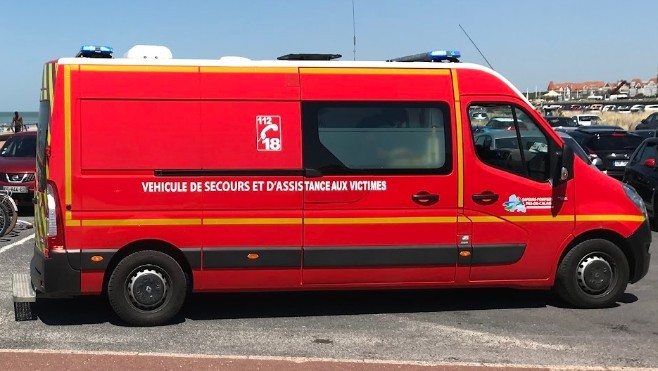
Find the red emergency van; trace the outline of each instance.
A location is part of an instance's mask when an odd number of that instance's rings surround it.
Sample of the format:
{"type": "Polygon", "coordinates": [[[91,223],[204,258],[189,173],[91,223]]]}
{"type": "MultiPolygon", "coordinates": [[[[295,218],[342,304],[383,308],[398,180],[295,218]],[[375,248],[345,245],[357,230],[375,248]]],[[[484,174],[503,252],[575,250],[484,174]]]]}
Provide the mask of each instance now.
{"type": "Polygon", "coordinates": [[[35,209],[36,243],[30,275],[15,275],[14,298],[18,308],[38,297],[106,295],[116,314],[130,325],[161,325],[177,314],[190,292],[446,287],[505,287],[555,290],[566,302],[581,308],[601,308],[618,302],[628,283],[638,282],[649,269],[651,235],[644,205],[635,191],[574,157],[573,152],[504,77],[482,66],[458,62],[458,52],[438,51],[381,62],[335,61],[335,55],[288,55],[269,62],[232,57],[215,60],[173,59],[167,48],[138,46],[121,58],[111,58],[111,48],[83,48],[78,57],[57,59],[44,65],[38,137],[35,209]],[[486,125],[491,119],[510,123],[503,131],[486,125]]]}

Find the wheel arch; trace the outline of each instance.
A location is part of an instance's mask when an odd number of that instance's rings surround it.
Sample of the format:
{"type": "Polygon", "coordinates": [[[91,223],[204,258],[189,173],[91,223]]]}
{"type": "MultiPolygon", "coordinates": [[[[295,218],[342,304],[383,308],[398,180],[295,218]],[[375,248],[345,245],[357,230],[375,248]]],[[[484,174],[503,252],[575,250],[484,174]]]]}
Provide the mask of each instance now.
{"type": "Polygon", "coordinates": [[[585,241],[593,239],[601,239],[609,241],[616,245],[623,253],[628,261],[629,269],[629,277],[635,277],[635,258],[632,252],[632,250],[626,238],[619,234],[611,230],[605,229],[593,229],[580,234],[570,241],[562,252],[557,262],[556,269],[557,270],[567,253],[579,244],[585,241]]]}
{"type": "Polygon", "coordinates": [[[112,257],[104,273],[102,291],[106,294],[109,279],[112,273],[121,260],[130,255],[137,252],[150,250],[160,252],[171,256],[179,265],[187,277],[188,283],[188,292],[193,286],[193,278],[192,269],[189,262],[181,250],[172,244],[163,240],[153,239],[145,239],[132,242],[119,249],[112,257]]]}

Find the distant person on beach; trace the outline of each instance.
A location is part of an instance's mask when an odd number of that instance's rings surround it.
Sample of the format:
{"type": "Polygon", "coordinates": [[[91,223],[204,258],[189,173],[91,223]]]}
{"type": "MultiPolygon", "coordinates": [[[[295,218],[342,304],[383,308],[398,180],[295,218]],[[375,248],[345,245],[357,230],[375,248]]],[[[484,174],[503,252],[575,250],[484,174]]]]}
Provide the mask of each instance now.
{"type": "Polygon", "coordinates": [[[12,120],[11,126],[13,126],[14,132],[17,133],[23,130],[24,126],[22,117],[19,115],[17,111],[16,111],[12,120]]]}

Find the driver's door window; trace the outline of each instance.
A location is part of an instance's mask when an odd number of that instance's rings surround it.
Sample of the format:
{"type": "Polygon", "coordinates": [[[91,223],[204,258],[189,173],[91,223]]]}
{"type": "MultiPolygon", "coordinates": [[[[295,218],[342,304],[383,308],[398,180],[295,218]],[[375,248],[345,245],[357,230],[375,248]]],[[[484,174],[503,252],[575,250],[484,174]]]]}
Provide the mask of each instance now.
{"type": "Polygon", "coordinates": [[[469,110],[471,130],[478,158],[488,165],[518,175],[538,181],[548,181],[550,175],[549,152],[549,142],[548,138],[530,116],[517,107],[507,104],[483,104],[479,105],[470,105],[469,110]],[[485,145],[488,140],[490,145],[485,145]]]}

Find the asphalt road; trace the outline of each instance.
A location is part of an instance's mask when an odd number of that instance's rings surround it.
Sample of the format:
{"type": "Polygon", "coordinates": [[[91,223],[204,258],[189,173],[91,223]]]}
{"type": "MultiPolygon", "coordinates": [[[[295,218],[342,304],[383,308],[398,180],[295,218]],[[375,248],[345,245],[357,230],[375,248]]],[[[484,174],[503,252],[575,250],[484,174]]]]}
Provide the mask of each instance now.
{"type": "MultiPolygon", "coordinates": [[[[169,326],[150,328],[127,328],[114,316],[105,299],[98,297],[44,301],[37,302],[38,320],[15,323],[11,295],[11,274],[27,272],[34,241],[31,229],[22,229],[0,241],[0,349],[93,352],[157,353],[217,356],[252,356],[279,359],[309,357],[313,359],[388,360],[397,362],[513,365],[595,366],[658,367],[658,266],[656,249],[658,234],[654,232],[653,260],[647,277],[628,288],[622,302],[617,307],[598,310],[583,310],[567,308],[549,292],[490,289],[350,292],[258,293],[193,295],[177,321],[169,326]]],[[[20,220],[32,221],[32,217],[24,216],[20,220]]]]}

